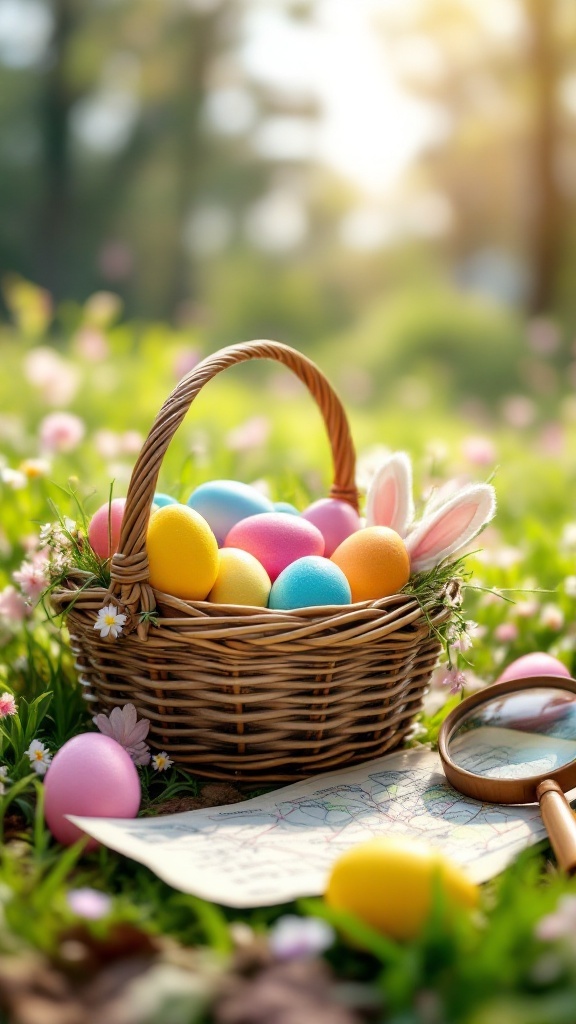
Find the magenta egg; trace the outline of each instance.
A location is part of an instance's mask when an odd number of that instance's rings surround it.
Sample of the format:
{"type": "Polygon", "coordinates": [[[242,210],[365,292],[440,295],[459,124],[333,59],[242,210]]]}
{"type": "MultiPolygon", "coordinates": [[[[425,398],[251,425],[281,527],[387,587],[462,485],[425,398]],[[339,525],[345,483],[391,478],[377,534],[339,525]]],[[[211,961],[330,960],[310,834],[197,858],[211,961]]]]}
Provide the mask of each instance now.
{"type": "Polygon", "coordinates": [[[250,516],[236,523],[226,536],[224,547],[235,547],[249,552],[262,564],[273,582],[284,568],[297,559],[309,555],[323,556],[324,552],[324,539],[319,529],[311,523],[299,516],[278,512],[271,512],[250,516]]]}
{"type": "Polygon", "coordinates": [[[95,512],[91,519],[88,530],[88,540],[94,552],[102,559],[110,558],[118,549],[122,522],[127,498],[121,497],[105,503],[95,512]]]}
{"type": "Polygon", "coordinates": [[[542,652],[533,652],[520,657],[508,665],[500,675],[496,681],[501,682],[534,676],[547,675],[557,675],[570,678],[570,672],[564,664],[553,656],[542,652]]]}
{"type": "Polygon", "coordinates": [[[329,558],[339,545],[350,535],[360,529],[361,524],[359,514],[349,503],[338,499],[324,498],[313,503],[302,512],[302,517],[317,527],[323,535],[325,543],[325,556],[329,558]]]}
{"type": "MultiPolygon", "coordinates": [[[[54,757],[46,775],[44,786],[44,812],[46,822],[53,836],[64,845],[71,845],[86,834],[66,818],[68,814],[91,817],[133,818],[137,815],[141,799],[141,788],[137,770],[126,750],[115,740],[100,733],[82,733],[67,741],[54,757]]],[[[99,844],[91,838],[86,849],[95,848],[99,844]]]]}

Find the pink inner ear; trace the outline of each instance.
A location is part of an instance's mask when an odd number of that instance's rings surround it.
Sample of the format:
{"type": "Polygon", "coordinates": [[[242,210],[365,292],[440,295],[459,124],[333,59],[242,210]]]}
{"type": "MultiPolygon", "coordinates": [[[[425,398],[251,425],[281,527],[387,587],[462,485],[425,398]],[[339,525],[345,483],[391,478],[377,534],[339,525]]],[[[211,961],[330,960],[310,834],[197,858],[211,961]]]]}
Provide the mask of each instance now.
{"type": "Polygon", "coordinates": [[[438,523],[432,527],[417,546],[418,557],[422,557],[433,550],[440,552],[459,537],[464,534],[470,525],[478,508],[478,502],[472,502],[457,507],[441,517],[438,523]]]}
{"type": "Polygon", "coordinates": [[[394,481],[388,480],[385,484],[378,489],[374,505],[374,522],[380,525],[389,525],[394,519],[397,507],[397,491],[394,481]]]}

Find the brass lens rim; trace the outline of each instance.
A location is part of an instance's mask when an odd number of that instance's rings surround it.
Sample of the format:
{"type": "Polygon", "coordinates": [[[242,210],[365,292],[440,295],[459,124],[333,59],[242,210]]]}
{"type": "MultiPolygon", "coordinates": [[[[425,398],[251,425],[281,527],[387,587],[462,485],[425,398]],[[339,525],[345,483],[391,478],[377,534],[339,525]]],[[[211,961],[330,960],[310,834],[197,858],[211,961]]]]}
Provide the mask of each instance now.
{"type": "Polygon", "coordinates": [[[508,694],[540,688],[564,690],[576,695],[576,679],[561,675],[540,675],[514,679],[492,685],[465,698],[445,719],[439,732],[438,749],[446,777],[452,786],[465,795],[484,802],[512,804],[537,802],[536,791],[540,783],[548,779],[554,779],[565,793],[576,787],[576,757],[571,761],[552,771],[521,779],[494,779],[477,775],[455,764],[449,753],[450,742],[455,732],[471,712],[493,700],[508,694]]]}

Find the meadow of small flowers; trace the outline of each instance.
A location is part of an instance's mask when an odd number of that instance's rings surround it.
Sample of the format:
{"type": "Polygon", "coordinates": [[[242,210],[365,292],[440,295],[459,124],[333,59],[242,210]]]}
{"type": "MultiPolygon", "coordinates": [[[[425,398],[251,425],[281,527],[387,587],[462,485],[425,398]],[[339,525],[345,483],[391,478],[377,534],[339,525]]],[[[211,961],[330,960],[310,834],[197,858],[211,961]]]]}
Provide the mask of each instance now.
{"type": "MultiPolygon", "coordinates": [[[[59,541],[112,495],[125,495],[133,463],[156,413],[178,379],[211,349],[205,338],[157,324],[123,324],[115,296],[101,293],[80,306],[53,311],[48,295],[22,282],[11,297],[12,322],[0,325],[0,826],[3,837],[0,884],[0,1015],[9,1006],[16,1022],[27,1020],[16,995],[3,995],[5,957],[42,964],[84,987],[112,960],[123,961],[139,949],[163,976],[146,1010],[117,1020],[194,1022],[303,1021],[483,1022],[573,1023],[576,982],[576,886],[558,875],[545,850],[533,851],[484,889],[481,915],[448,923],[437,917],[417,942],[401,946],[346,922],[357,941],[349,943],[320,900],[251,913],[234,913],[171,890],[147,870],[104,849],[83,856],[80,848],[63,849],[50,838],[42,817],[43,778],[56,751],[73,735],[94,728],[121,741],[138,767],[143,789],[142,814],[153,814],[168,800],[201,795],[202,784],[178,769],[167,752],[149,755],[146,724],[127,708],[93,718],[77,683],[64,627],[52,619],[47,591],[58,567],[59,541]],[[302,988],[315,996],[292,1017],[269,1008],[302,998],[302,988]],[[215,999],[227,987],[239,997],[234,1003],[215,999]],[[240,989],[254,1016],[240,1014],[240,989]],[[262,980],[275,987],[276,1003],[262,980]]],[[[397,402],[363,404],[346,391],[343,368],[322,365],[328,377],[340,381],[358,452],[358,483],[365,490],[384,451],[402,449],[412,455],[418,499],[449,481],[492,480],[497,492],[498,512],[466,560],[462,630],[455,634],[433,676],[425,710],[413,729],[413,742],[434,741],[443,715],[466,693],[490,683],[509,662],[530,651],[547,651],[576,673],[576,399],[566,379],[547,373],[547,391],[515,395],[490,412],[462,399],[441,407],[431,395],[406,407],[406,388],[397,402]]],[[[326,492],[330,474],[328,447],[312,401],[282,368],[251,374],[243,366],[216,380],[198,398],[165,458],[159,488],[185,500],[194,485],[212,477],[256,482],[274,498],[302,505],[326,492]]],[[[99,630],[122,631],[121,615],[103,615],[99,630]]]]}

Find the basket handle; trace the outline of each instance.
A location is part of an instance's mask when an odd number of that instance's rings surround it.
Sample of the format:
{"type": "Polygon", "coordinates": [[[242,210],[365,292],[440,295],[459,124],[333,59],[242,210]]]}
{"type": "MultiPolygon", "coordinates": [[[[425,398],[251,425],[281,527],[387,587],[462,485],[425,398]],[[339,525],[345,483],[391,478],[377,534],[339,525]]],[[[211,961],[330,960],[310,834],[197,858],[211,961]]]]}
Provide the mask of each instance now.
{"type": "MultiPolygon", "coordinates": [[[[146,536],[151,506],[162,461],[172,438],[183,420],[191,404],[204,385],[224,369],[247,360],[265,358],[274,360],[287,366],[307,387],[318,405],[324,421],[332,451],[334,474],[329,496],[346,501],[358,510],[358,494],[355,482],[355,453],[345,412],[339,398],[317,366],[307,357],[288,346],[274,341],[258,340],[224,348],[206,357],[181,379],[161,408],[144,443],[133,470],[127,494],[118,552],[112,557],[110,595],[131,611],[152,612],[155,606],[153,592],[148,583],[149,571],[146,549],[146,536]]],[[[147,633],[146,616],[141,616],[143,629],[138,632],[147,633]]]]}

